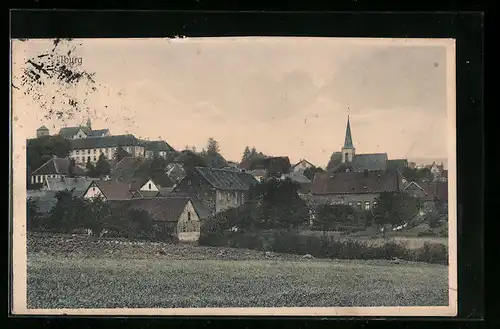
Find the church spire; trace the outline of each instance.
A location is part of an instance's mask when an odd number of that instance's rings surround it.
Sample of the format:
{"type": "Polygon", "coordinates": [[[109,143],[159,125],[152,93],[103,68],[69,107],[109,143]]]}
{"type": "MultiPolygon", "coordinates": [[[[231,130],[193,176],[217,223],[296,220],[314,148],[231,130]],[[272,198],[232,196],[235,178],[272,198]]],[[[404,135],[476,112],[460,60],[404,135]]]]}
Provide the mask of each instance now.
{"type": "Polygon", "coordinates": [[[345,149],[352,149],[354,148],[352,140],[350,124],[349,115],[348,118],[346,130],[344,146],[345,149]]]}
{"type": "Polygon", "coordinates": [[[88,117],[87,122],[87,127],[91,130],[92,129],[91,126],[91,121],[90,117],[88,117]]]}

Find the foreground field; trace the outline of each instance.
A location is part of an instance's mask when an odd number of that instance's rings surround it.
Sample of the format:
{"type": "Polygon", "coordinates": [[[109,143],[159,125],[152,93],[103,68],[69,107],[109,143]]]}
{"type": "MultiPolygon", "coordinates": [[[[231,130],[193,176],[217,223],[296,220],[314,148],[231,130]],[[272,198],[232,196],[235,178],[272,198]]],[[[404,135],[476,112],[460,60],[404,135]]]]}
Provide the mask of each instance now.
{"type": "Polygon", "coordinates": [[[211,307],[318,307],[341,306],[430,306],[447,305],[447,266],[407,262],[393,263],[389,261],[308,260],[298,256],[276,254],[271,256],[256,251],[173,245],[130,244],[123,242],[95,242],[95,247],[86,249],[75,247],[74,240],[58,237],[58,248],[46,248],[47,242],[29,239],[28,251],[28,308],[107,308],[128,307],[132,308],[211,307]]]}

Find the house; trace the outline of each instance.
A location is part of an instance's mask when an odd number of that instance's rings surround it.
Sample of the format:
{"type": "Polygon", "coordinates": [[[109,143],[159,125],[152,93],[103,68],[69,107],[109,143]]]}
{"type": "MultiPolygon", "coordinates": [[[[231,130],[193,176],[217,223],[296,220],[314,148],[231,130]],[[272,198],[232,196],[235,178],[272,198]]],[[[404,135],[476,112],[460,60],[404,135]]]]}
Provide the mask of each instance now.
{"type": "Polygon", "coordinates": [[[137,178],[133,179],[129,186],[129,189],[132,193],[132,198],[141,198],[156,197],[160,194],[158,185],[150,178],[144,179],[137,178]]]}
{"type": "Polygon", "coordinates": [[[254,170],[246,171],[247,173],[251,175],[259,182],[266,178],[267,174],[267,170],[265,169],[256,169],[254,170]]]}
{"type": "Polygon", "coordinates": [[[312,185],[312,181],[308,178],[302,174],[298,173],[293,173],[289,174],[283,174],[280,179],[284,179],[289,178],[300,185],[299,193],[304,194],[310,193],[312,185]]]}
{"type": "Polygon", "coordinates": [[[280,156],[278,157],[267,157],[264,162],[268,175],[277,175],[277,177],[281,177],[282,174],[287,174],[291,172],[291,164],[288,156],[280,156]]]}
{"type": "Polygon", "coordinates": [[[119,161],[115,163],[112,167],[112,176],[116,178],[130,179],[133,178],[136,170],[141,164],[145,160],[140,157],[124,157],[119,161]]]}
{"type": "Polygon", "coordinates": [[[162,158],[166,159],[168,154],[169,154],[176,151],[169,145],[169,144],[164,141],[151,141],[141,140],[145,147],[145,157],[148,158],[162,157],[162,158]]]}
{"type": "Polygon", "coordinates": [[[156,197],[160,195],[159,188],[152,179],[148,178],[149,179],[134,179],[130,180],[124,179],[98,180],[93,181],[86,189],[82,196],[89,199],[99,196],[105,200],[127,200],[135,198],[141,198],[156,197]]]}
{"type": "Polygon", "coordinates": [[[248,173],[242,172],[204,167],[196,167],[178,183],[173,192],[194,196],[203,202],[212,214],[234,207],[237,207],[244,203],[250,187],[257,183],[256,179],[248,173]]]}
{"type": "Polygon", "coordinates": [[[43,136],[50,136],[50,134],[49,130],[46,126],[42,126],[36,130],[36,137],[39,138],[43,136]]]}
{"type": "Polygon", "coordinates": [[[349,171],[351,172],[327,173],[316,173],[311,190],[311,198],[319,203],[344,204],[352,206],[358,210],[369,210],[377,204],[377,199],[382,192],[399,192],[403,189],[400,185],[400,174],[396,171],[369,171],[361,172],[349,171]]]}
{"type": "Polygon", "coordinates": [[[78,197],[82,197],[85,192],[88,188],[91,183],[97,179],[86,177],[71,177],[52,178],[50,177],[45,180],[42,190],[51,191],[55,192],[60,191],[73,191],[73,196],[78,197]]]}
{"type": "Polygon", "coordinates": [[[413,181],[402,190],[412,196],[418,198],[423,201],[423,205],[426,210],[432,209],[440,205],[447,205],[448,201],[448,184],[446,181],[418,182],[413,181]]]}
{"type": "Polygon", "coordinates": [[[175,196],[166,198],[150,198],[129,200],[111,201],[110,206],[115,209],[119,207],[126,212],[132,210],[140,210],[148,213],[154,225],[158,228],[162,228],[167,232],[178,238],[180,242],[197,242],[200,236],[200,230],[202,221],[208,219],[209,213],[202,202],[192,198],[175,196]]]}
{"type": "Polygon", "coordinates": [[[356,154],[356,150],[354,146],[352,136],[349,115],[348,117],[344,145],[341,150],[341,164],[349,164],[352,170],[357,172],[372,171],[380,171],[393,168],[403,168],[408,165],[406,159],[401,159],[389,160],[387,154],[388,153],[378,153],[356,154]]]}
{"type": "Polygon", "coordinates": [[[306,169],[310,168],[315,167],[313,164],[308,161],[304,159],[301,159],[299,162],[292,166],[291,171],[294,173],[298,173],[303,174],[306,169]]]}
{"type": "Polygon", "coordinates": [[[87,121],[86,126],[81,125],[77,127],[64,127],[60,129],[59,134],[62,137],[68,139],[79,139],[92,138],[110,136],[109,129],[105,129],[93,130],[91,127],[90,117],[87,121]]]}
{"type": "Polygon", "coordinates": [[[44,183],[47,178],[59,178],[71,176],[85,176],[85,171],[81,168],[71,164],[70,159],[66,158],[58,158],[54,156],[43,164],[38,168],[31,173],[31,184],[44,183]],[[72,169],[69,169],[71,165],[72,169]]]}
{"type": "Polygon", "coordinates": [[[174,184],[180,181],[185,175],[185,170],[182,164],[183,163],[175,162],[171,162],[173,163],[169,163],[166,167],[166,174],[174,184]]]}
{"type": "Polygon", "coordinates": [[[143,157],[145,150],[144,145],[141,144],[139,140],[132,135],[128,134],[126,135],[119,135],[91,138],[75,139],[71,139],[71,150],[70,154],[71,158],[75,159],[76,163],[83,166],[89,161],[95,165],[99,158],[100,154],[104,154],[107,160],[112,160],[118,147],[121,147],[133,157],[143,157]]]}

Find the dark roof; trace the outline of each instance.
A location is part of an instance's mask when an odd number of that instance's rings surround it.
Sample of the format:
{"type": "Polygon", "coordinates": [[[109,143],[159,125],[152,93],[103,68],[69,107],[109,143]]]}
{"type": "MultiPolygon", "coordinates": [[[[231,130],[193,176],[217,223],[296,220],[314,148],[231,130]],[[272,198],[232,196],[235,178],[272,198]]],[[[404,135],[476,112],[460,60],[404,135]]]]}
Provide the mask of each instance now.
{"type": "Polygon", "coordinates": [[[209,218],[211,214],[210,213],[210,212],[203,202],[197,198],[191,198],[191,201],[194,208],[200,220],[205,220],[209,218]]]}
{"type": "Polygon", "coordinates": [[[141,141],[144,145],[146,149],[146,150],[155,152],[164,151],[169,152],[174,150],[169,144],[164,141],[149,141],[141,140],[141,141]]]}
{"type": "Polygon", "coordinates": [[[109,129],[101,129],[97,130],[93,130],[91,131],[89,136],[87,136],[91,138],[100,137],[109,133],[109,129]]]}
{"type": "Polygon", "coordinates": [[[292,173],[294,174],[283,174],[284,178],[290,178],[291,180],[301,184],[307,184],[312,183],[312,181],[304,175],[300,174],[292,173]]]}
{"type": "Polygon", "coordinates": [[[71,149],[89,149],[102,148],[124,146],[142,146],[139,140],[130,134],[126,135],[119,135],[100,137],[79,139],[75,139],[71,140],[71,149]]]}
{"type": "Polygon", "coordinates": [[[178,181],[184,177],[185,175],[185,171],[182,164],[178,163],[171,163],[166,166],[166,173],[172,182],[174,182],[178,181]]]}
{"type": "Polygon", "coordinates": [[[159,190],[160,195],[163,196],[168,196],[174,189],[174,187],[160,187],[159,190]]]}
{"type": "Polygon", "coordinates": [[[358,154],[354,156],[352,163],[352,167],[354,171],[362,171],[366,170],[371,171],[385,170],[387,166],[387,162],[388,158],[386,153],[375,153],[371,154],[358,154]]]}
{"type": "Polygon", "coordinates": [[[331,173],[316,173],[311,191],[314,194],[349,194],[392,192],[396,192],[400,190],[399,183],[399,176],[398,172],[374,171],[368,172],[341,172],[333,174],[331,173]]]}
{"type": "Polygon", "coordinates": [[[125,157],[115,164],[115,170],[135,170],[136,167],[143,161],[142,158],[134,157],[125,157]]]}
{"type": "Polygon", "coordinates": [[[113,180],[106,181],[100,180],[95,180],[89,187],[89,188],[94,185],[99,188],[106,198],[108,200],[127,200],[132,198],[132,194],[129,189],[130,183],[129,181],[113,180]]]}
{"type": "Polygon", "coordinates": [[[45,185],[49,191],[62,191],[66,190],[70,191],[73,190],[73,195],[78,197],[83,195],[88,188],[91,183],[96,179],[86,177],[60,178],[52,178],[48,177],[45,181],[45,185]]]}
{"type": "Polygon", "coordinates": [[[352,140],[350,124],[349,116],[347,124],[345,137],[344,148],[354,148],[352,140]]]}
{"type": "Polygon", "coordinates": [[[91,135],[91,131],[88,127],[84,126],[80,126],[82,127],[64,127],[60,129],[59,134],[61,136],[65,138],[71,138],[75,135],[77,134],[80,129],[87,135],[91,135]]]}
{"type": "Polygon", "coordinates": [[[133,198],[154,198],[160,196],[160,192],[158,191],[142,191],[138,190],[133,193],[133,198]]]}
{"type": "Polygon", "coordinates": [[[426,192],[426,196],[424,199],[427,201],[448,201],[448,182],[444,181],[436,181],[434,182],[427,183],[423,182],[417,183],[426,192]]]}
{"type": "Polygon", "coordinates": [[[203,167],[196,167],[196,171],[213,187],[220,190],[247,190],[253,185],[257,183],[257,182],[253,176],[247,173],[228,170],[219,169],[203,167]]]}
{"type": "Polygon", "coordinates": [[[158,221],[177,222],[180,216],[184,210],[189,199],[186,197],[170,197],[166,198],[148,198],[114,201],[110,202],[111,207],[124,206],[130,209],[141,210],[148,212],[153,221],[158,221]]]}
{"type": "Polygon", "coordinates": [[[387,169],[394,169],[401,170],[408,167],[408,163],[407,159],[389,159],[391,160],[387,160],[387,169]]]}
{"type": "Polygon", "coordinates": [[[264,162],[269,173],[270,172],[274,172],[289,173],[289,172],[291,168],[291,164],[288,156],[285,156],[281,157],[270,157],[266,158],[264,162]]]}
{"type": "MultiPolygon", "coordinates": [[[[45,175],[54,174],[69,175],[68,170],[70,162],[69,158],[52,158],[40,166],[39,168],[32,172],[32,175],[45,175]]],[[[85,170],[75,165],[73,168],[73,174],[76,176],[85,176],[85,170]]]]}
{"type": "Polygon", "coordinates": [[[43,125],[43,126],[40,127],[36,130],[39,131],[44,130],[48,131],[48,128],[47,127],[43,125]]]}

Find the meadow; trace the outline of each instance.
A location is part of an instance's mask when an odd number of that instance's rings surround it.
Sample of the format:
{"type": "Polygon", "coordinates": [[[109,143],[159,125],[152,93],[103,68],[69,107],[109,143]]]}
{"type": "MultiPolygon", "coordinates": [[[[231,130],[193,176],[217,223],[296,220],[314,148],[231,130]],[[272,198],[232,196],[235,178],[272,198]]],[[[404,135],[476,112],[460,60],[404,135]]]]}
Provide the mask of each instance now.
{"type": "Polygon", "coordinates": [[[388,260],[354,260],[306,259],[299,255],[273,254],[253,250],[164,244],[118,240],[98,240],[60,235],[54,236],[28,238],[28,308],[120,308],[241,307],[315,307],[356,306],[443,306],[448,304],[448,267],[443,265],[401,261],[396,263],[388,260]]]}

